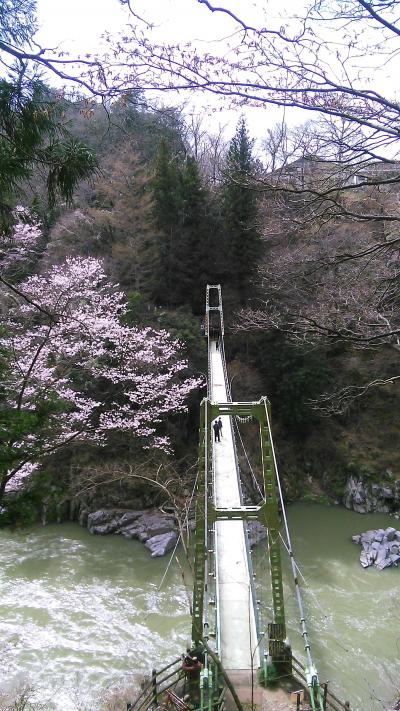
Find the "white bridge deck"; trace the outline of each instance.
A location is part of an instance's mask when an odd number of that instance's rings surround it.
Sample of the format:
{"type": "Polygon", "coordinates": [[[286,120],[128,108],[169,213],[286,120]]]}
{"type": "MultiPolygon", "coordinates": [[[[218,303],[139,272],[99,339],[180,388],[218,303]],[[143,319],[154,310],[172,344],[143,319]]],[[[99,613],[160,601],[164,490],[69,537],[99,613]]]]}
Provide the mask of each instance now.
{"type": "MultiPolygon", "coordinates": [[[[216,539],[218,582],[218,599],[220,646],[221,660],[226,670],[247,670],[256,669],[260,664],[254,610],[250,580],[243,521],[217,521],[216,526],[216,539]]],[[[213,443],[214,483],[215,504],[219,507],[236,507],[241,505],[238,478],[236,468],[231,424],[229,416],[222,416],[223,427],[221,441],[213,443]]],[[[221,353],[217,350],[215,341],[211,341],[209,354],[211,369],[210,400],[216,403],[227,403],[227,397],[221,353]]]]}

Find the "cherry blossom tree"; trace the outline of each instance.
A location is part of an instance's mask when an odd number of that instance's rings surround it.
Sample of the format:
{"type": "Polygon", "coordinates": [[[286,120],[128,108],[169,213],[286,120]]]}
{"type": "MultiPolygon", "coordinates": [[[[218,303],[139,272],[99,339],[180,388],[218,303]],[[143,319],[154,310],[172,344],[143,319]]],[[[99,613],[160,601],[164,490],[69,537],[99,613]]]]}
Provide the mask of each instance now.
{"type": "Polygon", "coordinates": [[[25,207],[18,205],[13,210],[14,223],[10,231],[5,231],[0,234],[0,268],[3,273],[9,270],[15,272],[21,266],[26,264],[38,255],[38,243],[42,235],[40,223],[34,217],[25,207]]]}
{"type": "Polygon", "coordinates": [[[106,443],[108,434],[116,430],[133,433],[144,448],[155,448],[170,451],[170,443],[160,426],[166,416],[186,410],[186,397],[203,382],[186,374],[187,362],[180,354],[180,343],[172,340],[167,332],[124,325],[122,319],[126,312],[126,298],[108,279],[99,260],[92,258],[69,258],[61,265],[54,266],[47,274],[31,276],[18,286],[18,293],[2,295],[9,309],[4,323],[6,331],[0,340],[0,346],[8,355],[8,366],[5,378],[3,400],[14,426],[10,426],[2,444],[4,465],[0,472],[0,502],[5,490],[13,486],[46,456],[76,440],[90,441],[102,445],[106,443]]]}

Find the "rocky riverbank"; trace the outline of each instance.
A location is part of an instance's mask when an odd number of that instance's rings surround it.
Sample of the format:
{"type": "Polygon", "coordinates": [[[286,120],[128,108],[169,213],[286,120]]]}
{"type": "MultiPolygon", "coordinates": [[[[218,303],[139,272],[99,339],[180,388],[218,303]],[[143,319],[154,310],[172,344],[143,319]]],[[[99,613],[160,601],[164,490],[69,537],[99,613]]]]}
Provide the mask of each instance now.
{"type": "Polygon", "coordinates": [[[103,509],[91,513],[86,512],[80,516],[80,525],[86,525],[90,533],[100,535],[117,534],[129,539],[136,539],[142,542],[150,552],[151,557],[157,557],[162,556],[174,547],[178,539],[177,522],[173,514],[163,512],[159,509],[134,510],[118,509],[103,509]]]}
{"type": "Polygon", "coordinates": [[[362,546],[362,550],[360,556],[360,564],[365,568],[374,565],[378,570],[382,570],[388,567],[397,566],[400,559],[400,532],[392,527],[384,529],[369,530],[361,534],[354,535],[352,538],[353,542],[362,546]]]}
{"type": "MultiPolygon", "coordinates": [[[[131,510],[114,508],[110,509],[104,508],[94,512],[82,511],[79,517],[79,523],[87,528],[92,534],[101,535],[115,534],[131,539],[136,539],[143,543],[150,553],[151,557],[159,557],[164,555],[174,547],[178,539],[179,533],[178,521],[174,514],[165,512],[158,508],[151,508],[144,510],[131,510]]],[[[259,522],[251,522],[248,526],[249,542],[252,547],[267,537],[266,530],[259,522]]],[[[194,528],[194,521],[189,521],[189,528],[194,528]]]]}
{"type": "Polygon", "coordinates": [[[343,498],[343,503],[346,508],[362,514],[375,512],[380,513],[392,513],[397,515],[400,510],[400,479],[386,484],[365,482],[361,477],[351,476],[347,481],[343,498]]]}

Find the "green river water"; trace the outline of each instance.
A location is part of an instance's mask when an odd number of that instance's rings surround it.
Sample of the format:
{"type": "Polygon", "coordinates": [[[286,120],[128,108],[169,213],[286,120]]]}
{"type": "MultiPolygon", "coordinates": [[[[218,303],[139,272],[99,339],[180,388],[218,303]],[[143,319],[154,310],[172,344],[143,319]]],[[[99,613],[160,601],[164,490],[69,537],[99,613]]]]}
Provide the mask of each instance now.
{"type": "MultiPolygon", "coordinates": [[[[165,577],[168,558],[152,559],[140,543],[114,536],[94,537],[76,524],[71,523],[18,531],[0,530],[0,688],[28,680],[35,686],[41,699],[64,709],[90,709],[104,690],[115,685],[130,685],[142,673],[160,665],[184,651],[190,630],[187,599],[180,568],[173,560],[165,577]]],[[[360,548],[349,541],[351,535],[368,529],[397,524],[386,515],[359,515],[337,507],[297,504],[287,509],[295,556],[305,581],[302,586],[313,656],[322,681],[330,680],[334,691],[357,711],[375,711],[386,709],[398,685],[398,663],[400,644],[400,568],[379,572],[374,569],[363,570],[359,563],[360,548]]],[[[295,653],[301,653],[298,618],[287,559],[285,554],[285,595],[289,634],[295,653]]],[[[268,560],[265,547],[262,543],[253,553],[258,582],[268,571],[268,560]]],[[[263,609],[270,605],[267,577],[258,593],[263,609]]]]}

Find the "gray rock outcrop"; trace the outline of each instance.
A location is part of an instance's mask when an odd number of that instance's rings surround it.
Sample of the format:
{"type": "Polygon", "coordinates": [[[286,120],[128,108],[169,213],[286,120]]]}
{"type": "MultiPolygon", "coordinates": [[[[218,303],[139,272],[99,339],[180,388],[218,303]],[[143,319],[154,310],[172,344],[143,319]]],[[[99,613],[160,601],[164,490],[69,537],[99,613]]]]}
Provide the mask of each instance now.
{"type": "Polygon", "coordinates": [[[87,514],[87,527],[90,532],[97,535],[118,534],[130,539],[137,539],[144,543],[151,553],[152,557],[162,556],[175,545],[178,537],[176,530],[176,520],[173,514],[164,513],[158,509],[149,509],[142,511],[135,511],[123,509],[102,509],[97,511],[87,514]]]}
{"type": "Polygon", "coordinates": [[[261,523],[257,521],[252,521],[247,524],[248,537],[249,543],[251,547],[259,543],[267,537],[267,531],[265,527],[261,523]]]}
{"type": "Polygon", "coordinates": [[[346,508],[362,514],[372,512],[389,513],[399,508],[400,502],[400,483],[396,481],[392,486],[364,482],[362,478],[351,476],[347,481],[344,494],[343,501],[346,508]]]}
{"type": "Polygon", "coordinates": [[[365,568],[374,565],[378,570],[382,570],[388,567],[397,566],[400,559],[400,532],[391,526],[384,529],[369,530],[361,534],[353,535],[352,540],[354,543],[362,546],[362,550],[360,556],[360,564],[365,568]]]}
{"type": "Polygon", "coordinates": [[[157,557],[162,556],[174,547],[178,538],[177,532],[173,531],[169,531],[171,532],[153,536],[146,541],[145,546],[150,552],[152,557],[157,557]]]}

